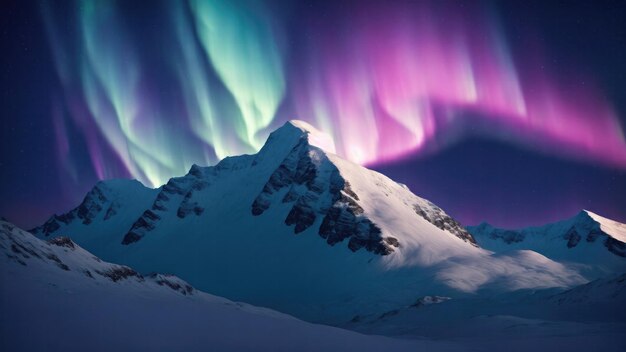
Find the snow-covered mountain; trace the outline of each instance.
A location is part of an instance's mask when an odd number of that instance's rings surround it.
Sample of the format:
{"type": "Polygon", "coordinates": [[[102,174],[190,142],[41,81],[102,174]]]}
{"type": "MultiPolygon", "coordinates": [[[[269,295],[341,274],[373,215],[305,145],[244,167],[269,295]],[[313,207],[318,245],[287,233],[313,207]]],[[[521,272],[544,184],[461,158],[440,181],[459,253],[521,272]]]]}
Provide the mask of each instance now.
{"type": "Polygon", "coordinates": [[[199,291],[175,276],[158,274],[144,276],[128,267],[105,262],[86,251],[66,237],[58,237],[45,242],[7,222],[0,221],[0,351],[128,351],[141,350],[164,351],[204,351],[208,350],[229,351],[345,351],[348,346],[363,351],[413,351],[422,349],[440,351],[459,351],[460,347],[450,343],[429,341],[403,340],[364,335],[336,328],[308,323],[271,310],[234,302],[199,291]]]}
{"type": "MultiPolygon", "coordinates": [[[[159,189],[148,189],[133,181],[116,180],[100,182],[86,197],[82,204],[70,213],[55,217],[33,231],[38,237],[47,239],[64,235],[104,259],[129,265],[142,272],[172,272],[200,289],[233,299],[278,309],[312,321],[345,322],[360,314],[372,314],[412,304],[422,296],[460,297],[481,291],[497,293],[514,290],[572,286],[596,278],[591,270],[582,272],[578,265],[564,264],[531,250],[493,251],[478,246],[473,236],[440,208],[383,175],[344,160],[333,154],[330,139],[305,122],[291,121],[272,133],[259,153],[226,158],[213,167],[193,166],[187,175],[172,179],[159,189]]],[[[626,271],[626,262],[620,257],[615,270],[626,271]]]]}
{"type": "Polygon", "coordinates": [[[538,227],[530,227],[518,230],[500,229],[485,223],[472,227],[467,227],[482,248],[497,252],[505,252],[511,250],[531,250],[542,254],[550,258],[561,262],[580,263],[584,272],[596,277],[616,272],[624,272],[624,263],[626,259],[626,225],[603,217],[589,211],[584,210],[572,218],[538,227]]]}

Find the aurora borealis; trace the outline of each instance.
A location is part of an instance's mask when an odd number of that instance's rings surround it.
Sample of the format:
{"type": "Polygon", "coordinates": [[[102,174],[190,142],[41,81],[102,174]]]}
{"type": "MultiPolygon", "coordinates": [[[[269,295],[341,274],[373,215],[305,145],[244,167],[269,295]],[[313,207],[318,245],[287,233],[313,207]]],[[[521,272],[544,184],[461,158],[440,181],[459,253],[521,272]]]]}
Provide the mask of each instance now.
{"type": "MultiPolygon", "coordinates": [[[[128,33],[130,29],[119,23],[119,10],[113,2],[81,2],[76,8],[78,35],[70,40],[60,39],[54,13],[45,6],[43,10],[58,73],[63,83],[70,119],[88,134],[89,151],[95,172],[102,179],[129,175],[152,187],[157,187],[173,176],[184,174],[193,163],[210,165],[227,156],[255,152],[262,146],[265,136],[259,135],[274,119],[285,92],[285,80],[281,56],[272,34],[269,20],[249,9],[224,1],[201,1],[168,4],[171,39],[159,45],[168,46],[164,64],[172,79],[166,83],[176,85],[174,94],[166,96],[152,90],[151,78],[160,73],[146,70],[128,33]],[[102,158],[111,152],[115,158],[102,158]]],[[[65,140],[62,127],[67,121],[58,121],[60,140],[65,140]]]]}
{"type": "Polygon", "coordinates": [[[529,31],[507,32],[506,7],[493,2],[421,1],[360,1],[332,2],[192,0],[156,2],[142,5],[111,1],[78,1],[59,6],[46,2],[37,3],[33,16],[41,23],[44,46],[56,82],[43,105],[53,132],[54,157],[64,193],[85,186],[87,178],[133,177],[154,188],[166,182],[171,177],[185,174],[192,164],[212,165],[226,156],[258,151],[270,131],[290,119],[306,120],[332,136],[340,156],[374,168],[424,157],[433,158],[470,138],[495,140],[541,155],[594,168],[599,167],[621,175],[626,169],[626,147],[623,115],[590,70],[579,69],[576,60],[555,62],[552,52],[529,31]]]}

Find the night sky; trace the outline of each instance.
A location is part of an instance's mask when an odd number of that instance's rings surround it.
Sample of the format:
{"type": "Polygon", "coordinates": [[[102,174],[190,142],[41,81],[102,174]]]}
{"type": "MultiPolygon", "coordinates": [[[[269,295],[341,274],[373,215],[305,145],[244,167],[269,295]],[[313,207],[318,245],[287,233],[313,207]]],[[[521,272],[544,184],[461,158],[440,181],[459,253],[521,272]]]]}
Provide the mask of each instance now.
{"type": "Polygon", "coordinates": [[[536,225],[574,215],[583,208],[626,223],[626,42],[626,4],[622,1],[502,1],[480,2],[360,1],[265,1],[46,2],[4,1],[0,12],[0,80],[1,84],[0,173],[0,214],[26,228],[42,223],[49,215],[73,209],[99,178],[136,178],[152,188],[185,173],[192,164],[212,165],[225,156],[257,152],[269,132],[290,119],[306,120],[333,137],[340,156],[382,172],[410,187],[413,192],[434,202],[468,226],[483,221],[506,227],[536,225]]]}

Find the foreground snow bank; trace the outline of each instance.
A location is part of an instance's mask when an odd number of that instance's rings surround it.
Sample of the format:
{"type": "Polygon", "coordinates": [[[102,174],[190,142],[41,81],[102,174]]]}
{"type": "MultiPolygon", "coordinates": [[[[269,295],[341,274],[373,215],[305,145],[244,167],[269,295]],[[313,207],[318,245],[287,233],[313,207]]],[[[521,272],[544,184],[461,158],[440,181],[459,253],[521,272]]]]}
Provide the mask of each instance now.
{"type": "Polygon", "coordinates": [[[307,323],[274,311],[231,301],[195,290],[184,281],[173,276],[159,275],[143,276],[127,267],[104,262],[84,250],[67,238],[57,238],[49,242],[42,241],[6,222],[0,221],[0,351],[135,351],[139,350],[162,351],[344,351],[348,350],[371,351],[409,351],[422,350],[449,351],[460,350],[457,346],[446,343],[397,339],[365,335],[337,328],[307,323]]]}

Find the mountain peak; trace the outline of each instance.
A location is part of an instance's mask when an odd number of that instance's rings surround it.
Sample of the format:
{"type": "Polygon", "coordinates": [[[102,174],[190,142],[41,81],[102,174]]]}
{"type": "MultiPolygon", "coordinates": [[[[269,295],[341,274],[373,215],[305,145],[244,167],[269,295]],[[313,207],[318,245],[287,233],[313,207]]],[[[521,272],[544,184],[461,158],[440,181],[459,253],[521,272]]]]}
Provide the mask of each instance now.
{"type": "Polygon", "coordinates": [[[626,224],[621,223],[601,216],[588,210],[584,210],[580,213],[584,213],[594,221],[599,224],[601,230],[622,243],[626,243],[626,224]]]}
{"type": "Polygon", "coordinates": [[[335,150],[334,142],[330,136],[318,130],[307,122],[296,120],[290,120],[277,129],[271,132],[266,142],[259,152],[254,157],[253,165],[264,165],[268,168],[272,169],[279,166],[275,162],[280,163],[299,143],[304,143],[321,149],[327,152],[334,154],[335,150]]]}
{"type": "Polygon", "coordinates": [[[307,122],[299,120],[291,120],[286,122],[283,126],[276,130],[273,134],[296,134],[299,136],[305,136],[308,140],[309,144],[320,148],[327,152],[335,154],[336,152],[334,141],[330,135],[319,130],[307,122]]]}

